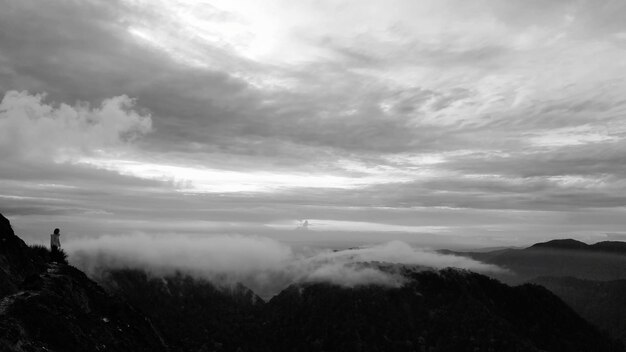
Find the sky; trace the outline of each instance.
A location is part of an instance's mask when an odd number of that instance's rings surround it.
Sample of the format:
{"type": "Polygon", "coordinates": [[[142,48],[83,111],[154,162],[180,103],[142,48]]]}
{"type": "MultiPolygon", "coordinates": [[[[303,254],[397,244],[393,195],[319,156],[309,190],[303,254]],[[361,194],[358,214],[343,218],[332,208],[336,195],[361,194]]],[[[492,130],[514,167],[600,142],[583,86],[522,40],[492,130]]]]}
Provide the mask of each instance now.
{"type": "Polygon", "coordinates": [[[45,242],[52,229],[59,226],[67,240],[131,234],[153,234],[198,236],[259,235],[289,243],[336,247],[399,241],[434,248],[520,246],[547,239],[569,237],[587,241],[626,240],[626,13],[626,2],[619,0],[418,0],[269,0],[261,2],[252,0],[0,0],[0,210],[27,242],[45,242]]]}

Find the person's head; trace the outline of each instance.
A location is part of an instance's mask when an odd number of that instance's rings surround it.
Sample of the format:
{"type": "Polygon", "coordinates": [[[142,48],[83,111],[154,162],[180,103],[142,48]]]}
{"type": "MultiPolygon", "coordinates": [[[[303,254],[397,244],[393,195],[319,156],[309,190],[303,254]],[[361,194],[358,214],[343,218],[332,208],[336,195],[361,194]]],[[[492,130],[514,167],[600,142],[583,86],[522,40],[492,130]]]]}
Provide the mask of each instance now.
{"type": "Polygon", "coordinates": [[[54,229],[54,234],[61,234],[58,232],[60,232],[59,228],[55,228],[57,229],[54,229]]]}

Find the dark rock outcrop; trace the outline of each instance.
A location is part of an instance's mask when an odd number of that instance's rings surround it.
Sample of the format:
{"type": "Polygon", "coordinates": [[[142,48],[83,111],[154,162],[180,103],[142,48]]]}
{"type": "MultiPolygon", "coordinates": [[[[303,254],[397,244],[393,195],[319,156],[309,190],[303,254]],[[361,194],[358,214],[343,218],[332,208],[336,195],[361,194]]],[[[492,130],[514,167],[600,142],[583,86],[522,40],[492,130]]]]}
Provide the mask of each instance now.
{"type": "Polygon", "coordinates": [[[149,320],[123,301],[106,293],[101,287],[76,268],[64,264],[44,262],[40,256],[34,255],[27,245],[14,234],[7,219],[0,215],[0,282],[2,289],[0,297],[0,352],[45,351],[70,352],[99,351],[168,351],[149,320]]]}
{"type": "Polygon", "coordinates": [[[45,264],[37,258],[30,255],[29,247],[20,238],[15,235],[8,219],[0,214],[0,297],[19,291],[19,285],[23,282],[26,277],[36,274],[44,268],[45,264]]]}

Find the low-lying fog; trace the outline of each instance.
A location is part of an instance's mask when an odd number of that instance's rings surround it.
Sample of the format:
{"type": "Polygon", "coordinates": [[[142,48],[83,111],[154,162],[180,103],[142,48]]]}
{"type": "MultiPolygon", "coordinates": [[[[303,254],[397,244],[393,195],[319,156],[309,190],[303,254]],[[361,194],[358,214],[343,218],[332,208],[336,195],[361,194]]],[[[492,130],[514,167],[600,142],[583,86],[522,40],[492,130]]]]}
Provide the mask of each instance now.
{"type": "Polygon", "coordinates": [[[374,267],[361,264],[374,261],[422,266],[435,268],[454,267],[480,272],[495,272],[503,270],[496,266],[457,256],[440,254],[426,249],[415,248],[404,242],[396,241],[370,246],[338,251],[327,249],[297,248],[266,237],[233,235],[225,235],[200,238],[175,235],[163,236],[153,236],[142,234],[124,236],[103,236],[93,239],[83,239],[70,242],[65,247],[70,256],[70,262],[95,277],[104,269],[130,268],[143,269],[156,276],[172,274],[178,271],[211,281],[221,286],[241,282],[263,298],[270,298],[292,283],[300,282],[323,281],[345,286],[353,286],[363,284],[376,284],[390,286],[402,286],[403,279],[398,275],[382,271],[374,267]]]}

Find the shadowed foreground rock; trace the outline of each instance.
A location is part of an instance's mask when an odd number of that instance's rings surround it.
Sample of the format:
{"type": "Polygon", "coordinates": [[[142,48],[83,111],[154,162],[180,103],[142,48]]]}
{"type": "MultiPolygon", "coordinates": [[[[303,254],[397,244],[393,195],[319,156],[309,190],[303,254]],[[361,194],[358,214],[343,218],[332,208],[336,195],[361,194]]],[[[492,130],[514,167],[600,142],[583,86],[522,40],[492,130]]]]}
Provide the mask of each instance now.
{"type": "Polygon", "coordinates": [[[26,244],[14,234],[7,220],[0,215],[0,284],[2,288],[2,295],[0,299],[0,351],[53,351],[64,352],[105,351],[168,351],[149,320],[126,303],[108,294],[97,284],[86,277],[84,273],[68,265],[44,262],[39,256],[33,255],[26,244]]]}

